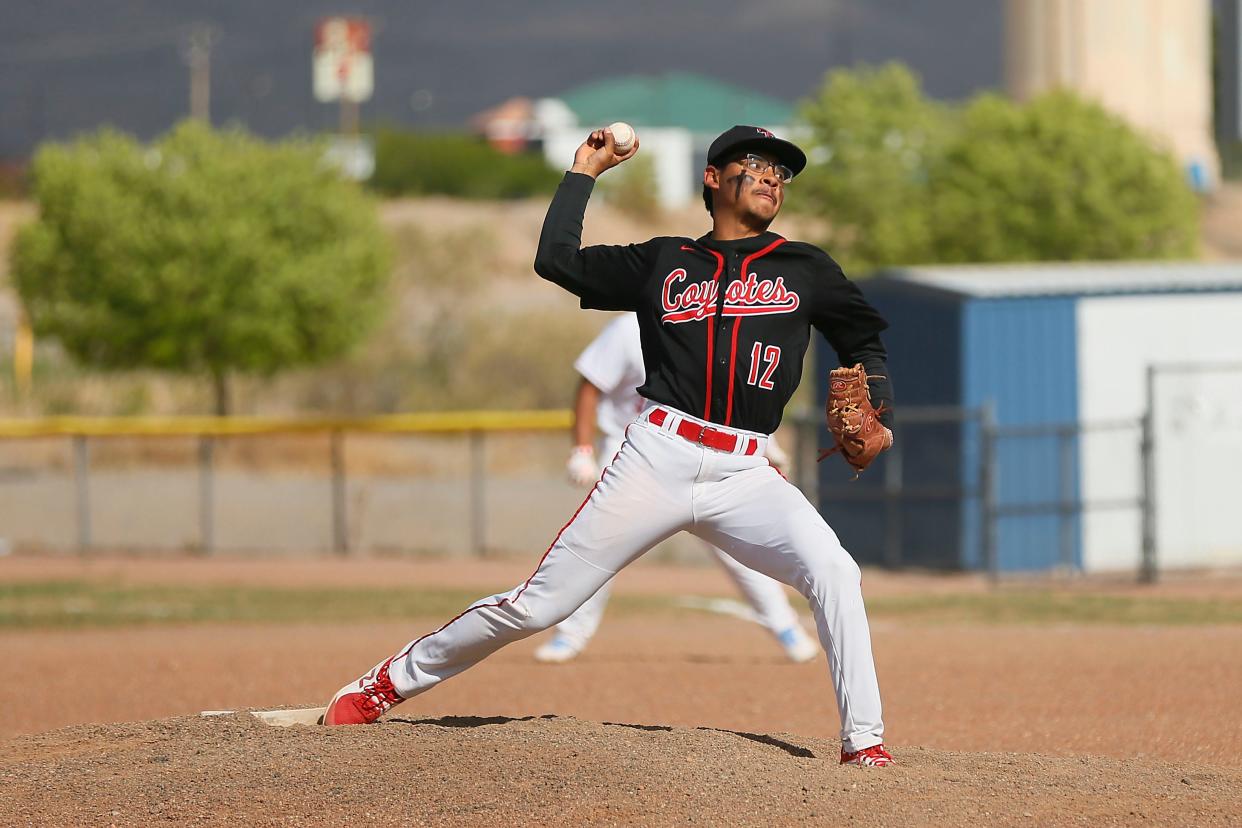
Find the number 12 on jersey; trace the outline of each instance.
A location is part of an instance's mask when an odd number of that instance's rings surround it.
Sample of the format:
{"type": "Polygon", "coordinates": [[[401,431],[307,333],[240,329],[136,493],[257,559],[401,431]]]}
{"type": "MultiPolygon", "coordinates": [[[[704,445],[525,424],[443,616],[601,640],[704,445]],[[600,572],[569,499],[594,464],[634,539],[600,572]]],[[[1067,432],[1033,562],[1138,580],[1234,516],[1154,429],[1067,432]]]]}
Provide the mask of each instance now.
{"type": "Polygon", "coordinates": [[[770,390],[774,388],[771,378],[780,361],[781,349],[777,346],[771,345],[765,346],[760,342],[755,342],[752,348],[750,369],[747,381],[748,384],[766,390],[770,390]],[[766,367],[760,376],[761,363],[766,362],[766,367]]]}

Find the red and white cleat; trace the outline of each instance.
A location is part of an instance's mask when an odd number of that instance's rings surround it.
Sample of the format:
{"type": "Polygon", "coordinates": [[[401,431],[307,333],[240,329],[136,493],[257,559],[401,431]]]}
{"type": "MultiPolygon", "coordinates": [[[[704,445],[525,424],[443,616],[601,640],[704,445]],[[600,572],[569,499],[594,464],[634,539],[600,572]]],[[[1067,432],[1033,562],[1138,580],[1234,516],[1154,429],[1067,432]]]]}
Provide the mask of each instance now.
{"type": "Polygon", "coordinates": [[[842,748],[840,764],[845,765],[849,764],[862,766],[883,767],[895,764],[893,757],[886,750],[882,743],[853,752],[849,752],[842,748]]]}
{"type": "Polygon", "coordinates": [[[393,656],[379,664],[361,678],[346,685],[336,694],[326,708],[322,724],[328,725],[370,724],[379,719],[384,713],[404,700],[395,690],[389,676],[389,668],[393,656]]]}

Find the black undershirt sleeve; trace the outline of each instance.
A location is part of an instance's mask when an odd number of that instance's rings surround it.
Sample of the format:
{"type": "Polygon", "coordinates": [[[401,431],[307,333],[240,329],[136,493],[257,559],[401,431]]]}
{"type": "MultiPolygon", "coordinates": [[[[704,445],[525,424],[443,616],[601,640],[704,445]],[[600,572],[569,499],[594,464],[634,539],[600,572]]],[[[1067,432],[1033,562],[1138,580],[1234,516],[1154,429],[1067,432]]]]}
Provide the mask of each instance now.
{"type": "Polygon", "coordinates": [[[879,334],[887,328],[887,323],[865,299],[856,284],[848,280],[834,261],[825,256],[828,266],[819,284],[820,290],[812,316],[812,323],[825,337],[836,353],[841,365],[849,367],[861,362],[868,375],[868,384],[873,405],[877,407],[883,406],[879,419],[886,426],[892,429],[894,398],[892,384],[886,364],[887,353],[879,334]]]}
{"type": "Polygon", "coordinates": [[[562,287],[579,297],[583,308],[606,310],[636,310],[642,287],[650,272],[650,259],[655,248],[654,240],[637,245],[580,247],[584,213],[595,182],[590,176],[568,171],[553,198],[544,222],[533,268],[541,277],[562,287]]]}

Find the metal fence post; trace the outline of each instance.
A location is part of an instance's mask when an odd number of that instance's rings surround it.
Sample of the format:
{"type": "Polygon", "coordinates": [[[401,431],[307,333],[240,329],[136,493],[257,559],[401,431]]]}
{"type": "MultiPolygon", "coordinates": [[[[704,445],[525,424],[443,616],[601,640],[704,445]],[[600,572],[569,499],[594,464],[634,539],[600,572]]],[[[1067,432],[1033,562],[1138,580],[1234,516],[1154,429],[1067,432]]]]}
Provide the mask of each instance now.
{"type": "Polygon", "coordinates": [[[200,528],[200,553],[209,554],[214,551],[214,437],[209,434],[199,435],[199,486],[200,528]]]}
{"type": "Polygon", "coordinates": [[[472,553],[478,557],[486,557],[486,539],[485,535],[486,523],[486,503],[485,480],[486,472],[485,433],[481,430],[472,430],[469,435],[470,470],[469,483],[470,525],[470,539],[472,553]]]}
{"type": "Polygon", "coordinates": [[[79,552],[85,554],[92,546],[91,517],[89,494],[89,445],[87,435],[75,434],[73,439],[75,466],[76,502],[76,518],[79,552]]]}
{"type": "Polygon", "coordinates": [[[993,402],[984,401],[979,416],[980,452],[980,476],[979,485],[981,524],[981,541],[984,565],[990,580],[994,583],[999,580],[997,479],[998,475],[997,460],[997,426],[993,402]]]}
{"type": "Polygon", "coordinates": [[[790,421],[793,426],[793,442],[790,452],[792,467],[789,471],[793,483],[805,494],[804,480],[807,476],[807,471],[805,459],[806,449],[804,412],[798,411],[791,416],[790,421]]]}
{"type": "Polygon", "coordinates": [[[814,412],[809,412],[802,427],[802,435],[805,445],[801,456],[806,462],[806,472],[804,476],[804,494],[818,511],[820,507],[819,434],[820,423],[814,412]]]}
{"type": "Polygon", "coordinates": [[[885,542],[884,553],[884,562],[886,567],[895,568],[901,566],[903,557],[901,548],[903,527],[902,522],[901,496],[902,492],[902,444],[895,440],[893,445],[885,454],[885,461],[883,481],[884,493],[885,542]]]}
{"type": "Polygon", "coordinates": [[[808,411],[798,411],[790,419],[793,425],[793,435],[794,439],[790,454],[793,468],[788,470],[791,481],[818,510],[817,476],[818,472],[815,456],[815,425],[808,411]]]}
{"type": "Polygon", "coordinates": [[[1154,462],[1155,427],[1154,410],[1156,366],[1148,365],[1146,375],[1146,409],[1142,418],[1141,459],[1142,523],[1141,527],[1142,553],[1139,580],[1144,583],[1154,583],[1157,579],[1156,518],[1156,504],[1154,462]]]}
{"type": "Polygon", "coordinates": [[[346,473],[344,451],[344,432],[335,428],[330,434],[330,444],[332,475],[332,506],[334,550],[338,555],[345,555],[349,551],[347,530],[346,473]]]}
{"type": "Polygon", "coordinates": [[[1075,433],[1074,426],[1065,426],[1058,431],[1059,500],[1058,511],[1059,548],[1059,563],[1067,572],[1075,569],[1073,557],[1073,516],[1075,508],[1073,497],[1073,440],[1075,433]]]}

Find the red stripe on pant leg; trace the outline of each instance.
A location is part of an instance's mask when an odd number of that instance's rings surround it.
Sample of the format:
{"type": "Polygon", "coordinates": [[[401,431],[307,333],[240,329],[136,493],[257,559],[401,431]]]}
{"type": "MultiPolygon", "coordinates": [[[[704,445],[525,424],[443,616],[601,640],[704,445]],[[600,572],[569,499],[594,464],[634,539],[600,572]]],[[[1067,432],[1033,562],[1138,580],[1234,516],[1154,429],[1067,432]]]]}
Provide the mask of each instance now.
{"type": "MultiPolygon", "coordinates": [[[[494,608],[502,606],[506,603],[513,604],[519,599],[563,534],[575,520],[590,500],[615,462],[621,451],[618,451],[611,462],[605,467],[599,479],[567,523],[563,526],[540,559],[535,569],[522,585],[513,599],[504,598],[495,603],[474,605],[466,609],[437,629],[415,640],[393,658],[393,660],[405,657],[419,643],[429,637],[444,631],[450,625],[463,617],[471,611],[486,608],[494,608]]],[[[628,439],[629,426],[626,428],[626,439],[628,439]]]]}

